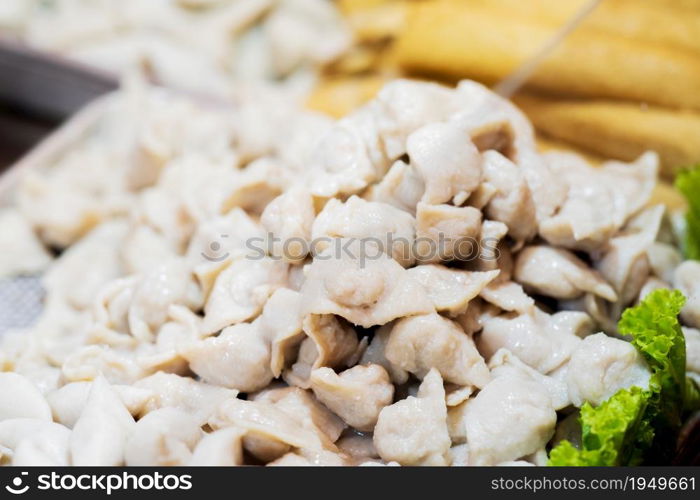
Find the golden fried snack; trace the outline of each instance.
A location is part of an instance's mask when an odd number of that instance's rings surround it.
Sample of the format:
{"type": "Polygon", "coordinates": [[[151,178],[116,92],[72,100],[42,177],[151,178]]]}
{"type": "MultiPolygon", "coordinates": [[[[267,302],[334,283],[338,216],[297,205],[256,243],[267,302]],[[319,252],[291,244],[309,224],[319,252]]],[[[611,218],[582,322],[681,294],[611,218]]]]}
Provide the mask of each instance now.
{"type": "MultiPolygon", "coordinates": [[[[700,52],[700,9],[697,13],[679,9],[673,9],[654,1],[624,0],[605,0],[587,17],[579,29],[583,30],[592,28],[638,40],[663,45],[668,45],[700,52]]],[[[475,5],[503,9],[522,18],[526,18],[561,26],[574,16],[589,0],[452,0],[466,6],[475,5]]]]}
{"type": "Polygon", "coordinates": [[[337,3],[340,9],[344,14],[348,14],[360,11],[369,9],[389,3],[395,2],[397,0],[338,0],[337,3]]]}
{"type": "Polygon", "coordinates": [[[374,73],[381,71],[384,57],[384,48],[375,44],[363,44],[353,46],[338,58],[329,64],[325,66],[324,71],[327,75],[352,75],[374,73]]]}
{"type": "Polygon", "coordinates": [[[647,204],[650,206],[659,204],[663,204],[671,211],[683,211],[687,210],[687,202],[683,196],[671,183],[663,181],[658,181],[647,204]]]}
{"type": "Polygon", "coordinates": [[[571,144],[549,136],[545,136],[539,133],[536,139],[538,148],[541,153],[554,152],[552,151],[574,153],[582,157],[591,164],[597,166],[606,161],[606,158],[602,157],[591,151],[581,149],[571,144]]]}
{"type": "Polygon", "coordinates": [[[352,47],[341,56],[323,68],[325,76],[330,78],[369,75],[398,76],[400,73],[396,59],[395,51],[392,44],[386,41],[378,41],[358,44],[352,47]]]}
{"type": "Polygon", "coordinates": [[[700,11],[700,0],[654,0],[655,3],[661,6],[668,7],[685,9],[689,10],[700,11]]]}
{"type": "MultiPolygon", "coordinates": [[[[397,39],[397,55],[402,68],[411,74],[436,75],[451,79],[474,78],[489,82],[501,80],[536,54],[553,35],[556,29],[548,24],[518,17],[500,10],[452,0],[411,3],[408,12],[406,26],[397,39]]],[[[614,97],[678,107],[700,108],[700,57],[691,52],[632,40],[598,30],[583,30],[572,33],[541,65],[528,82],[532,87],[557,92],[583,96],[614,97]]]]}
{"type": "Polygon", "coordinates": [[[675,111],[657,107],[637,105],[625,102],[560,100],[531,96],[517,96],[514,100],[529,117],[540,132],[603,156],[629,161],[634,159],[646,150],[655,150],[660,156],[664,175],[671,176],[678,168],[700,162],[700,113],[688,111],[675,111]]]}
{"type": "Polygon", "coordinates": [[[355,76],[349,77],[328,78],[322,81],[316,88],[307,101],[306,107],[310,109],[324,113],[337,118],[344,116],[374,97],[387,80],[379,76],[355,76]]]}
{"type": "Polygon", "coordinates": [[[393,1],[384,3],[372,8],[362,9],[351,12],[346,16],[352,29],[356,41],[362,43],[362,42],[383,40],[395,37],[404,28],[407,5],[404,1],[393,1]]]}

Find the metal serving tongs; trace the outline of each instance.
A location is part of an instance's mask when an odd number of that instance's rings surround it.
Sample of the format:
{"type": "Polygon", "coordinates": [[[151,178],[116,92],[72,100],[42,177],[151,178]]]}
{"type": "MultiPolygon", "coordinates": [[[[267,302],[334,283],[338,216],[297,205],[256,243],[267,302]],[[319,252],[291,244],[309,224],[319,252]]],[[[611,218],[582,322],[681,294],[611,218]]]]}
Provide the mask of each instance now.
{"type": "MultiPolygon", "coordinates": [[[[38,51],[11,40],[5,40],[0,37],[0,111],[8,111],[25,119],[34,120],[50,131],[69,118],[89,114],[82,111],[97,107],[100,97],[118,90],[122,81],[117,75],[73,61],[67,58],[38,51]]],[[[219,97],[189,90],[165,85],[144,71],[143,76],[154,86],[167,88],[168,92],[185,96],[206,107],[221,109],[232,107],[230,103],[219,97]]],[[[24,146],[32,146],[47,134],[45,130],[43,134],[21,139],[24,146]]],[[[0,118],[0,139],[11,124],[4,123],[0,118]]],[[[5,165],[0,165],[1,172],[5,165]]],[[[57,133],[62,134],[60,128],[57,133]]]]}
{"type": "Polygon", "coordinates": [[[0,103],[12,109],[51,121],[60,122],[97,97],[118,88],[118,80],[113,76],[101,71],[66,59],[41,52],[11,41],[0,40],[0,103]]]}
{"type": "Polygon", "coordinates": [[[55,56],[37,51],[13,41],[0,39],[0,140],[0,171],[5,170],[20,156],[53,131],[57,126],[97,97],[118,88],[118,79],[98,70],[55,56]]]}

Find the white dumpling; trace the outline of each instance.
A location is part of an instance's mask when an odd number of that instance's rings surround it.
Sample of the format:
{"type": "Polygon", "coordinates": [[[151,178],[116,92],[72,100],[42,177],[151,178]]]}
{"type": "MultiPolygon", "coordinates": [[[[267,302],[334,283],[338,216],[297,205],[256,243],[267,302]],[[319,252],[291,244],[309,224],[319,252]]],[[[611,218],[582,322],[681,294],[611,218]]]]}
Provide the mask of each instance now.
{"type": "Polygon", "coordinates": [[[385,369],[378,365],[359,365],[337,374],[330,368],[318,368],[311,373],[310,382],[311,388],[318,399],[326,406],[339,416],[349,425],[361,431],[369,431],[373,430],[380,412],[386,406],[391,404],[394,392],[394,388],[385,369]]]}
{"type": "Polygon", "coordinates": [[[135,285],[128,311],[128,322],[131,335],[142,341],[147,341],[152,339],[159,327],[163,325],[167,319],[170,306],[174,304],[186,305],[195,309],[200,305],[202,300],[200,288],[195,281],[189,264],[180,258],[163,263],[142,276],[135,285]]]}
{"type": "Polygon", "coordinates": [[[65,466],[70,464],[69,449],[70,430],[64,426],[50,421],[30,418],[13,418],[0,421],[0,447],[12,457],[12,465],[19,466],[65,466]]]}
{"type": "Polygon", "coordinates": [[[612,396],[619,390],[633,386],[637,386],[646,389],[649,384],[651,373],[646,363],[635,347],[631,343],[608,336],[603,333],[599,333],[585,338],[572,353],[568,366],[568,371],[566,379],[570,396],[574,405],[580,407],[585,401],[597,406],[612,396]]]}
{"type": "Polygon", "coordinates": [[[218,336],[201,340],[183,348],[181,353],[188,362],[191,370],[208,383],[234,389],[243,392],[252,392],[263,388],[272,380],[270,343],[264,336],[256,323],[242,323],[225,328],[218,336]]]}
{"type": "Polygon", "coordinates": [[[437,369],[445,381],[461,385],[473,385],[482,388],[490,381],[490,375],[486,363],[478,351],[473,341],[456,323],[437,314],[419,315],[401,319],[393,325],[385,350],[386,357],[394,365],[414,374],[421,379],[432,369],[437,369]]]}
{"type": "Polygon", "coordinates": [[[119,277],[122,271],[119,253],[119,247],[127,233],[128,227],[125,221],[117,219],[100,225],[91,231],[76,244],[72,246],[58,258],[43,276],[43,284],[49,294],[62,298],[75,309],[85,309],[90,305],[99,289],[108,282],[119,277]],[[80,276],[81,280],[76,280],[76,276],[80,276]]]}
{"type": "Polygon", "coordinates": [[[386,461],[395,461],[403,465],[448,465],[450,442],[447,426],[447,410],[445,404],[445,393],[439,373],[433,369],[425,376],[416,397],[410,396],[382,409],[374,433],[374,443],[380,457],[386,461]]]}
{"type": "Polygon", "coordinates": [[[151,412],[136,423],[126,442],[125,453],[125,461],[127,466],[164,466],[187,465],[191,459],[192,451],[202,437],[202,432],[196,419],[180,410],[173,408],[165,408],[151,412]]]}
{"type": "Polygon", "coordinates": [[[524,362],[542,373],[548,373],[565,363],[570,358],[571,354],[581,341],[580,337],[590,332],[593,325],[587,314],[573,311],[563,311],[549,315],[536,308],[528,314],[508,314],[484,319],[482,332],[478,340],[479,351],[489,358],[500,348],[506,348],[524,362]]]}
{"type": "Polygon", "coordinates": [[[415,233],[415,220],[409,213],[384,203],[366,201],[356,196],[352,196],[344,203],[337,199],[332,199],[328,201],[313,223],[311,238],[315,244],[314,252],[318,253],[333,245],[333,238],[354,238],[360,240],[375,241],[380,249],[388,254],[405,267],[412,265],[415,259],[412,250],[415,233]]]}
{"type": "Polygon", "coordinates": [[[132,387],[136,390],[147,391],[150,396],[138,413],[139,416],[164,408],[173,408],[178,409],[192,416],[197,422],[204,423],[222,402],[237,396],[237,391],[208,384],[191,378],[167,373],[159,372],[136,381],[132,387]]]}
{"type": "Polygon", "coordinates": [[[191,458],[189,462],[189,466],[235,466],[243,464],[243,454],[242,439],[245,432],[234,427],[228,427],[213,432],[204,436],[194,450],[191,458]]]}
{"type": "Polygon", "coordinates": [[[117,393],[103,377],[98,377],[92,384],[91,388],[81,414],[74,426],[70,437],[71,464],[78,466],[115,466],[122,465],[124,460],[124,452],[126,441],[135,424],[134,420],[117,393]]]}
{"type": "Polygon", "coordinates": [[[354,324],[366,327],[385,324],[396,318],[413,314],[428,313],[434,311],[434,307],[422,286],[411,277],[409,273],[394,260],[375,247],[362,245],[360,241],[336,239],[333,244],[314,260],[309,269],[301,291],[303,296],[304,312],[316,314],[335,314],[344,318],[354,324]]]}
{"type": "Polygon", "coordinates": [[[287,191],[270,202],[265,208],[261,216],[261,223],[267,232],[267,238],[272,237],[271,254],[291,262],[296,262],[304,259],[310,250],[310,242],[315,213],[313,197],[304,187],[294,186],[287,191]]]}
{"type": "Polygon", "coordinates": [[[423,178],[425,189],[421,201],[428,204],[436,205],[453,201],[457,205],[461,205],[480,184],[482,172],[482,162],[478,150],[460,128],[454,124],[439,122],[425,125],[414,132],[407,139],[406,148],[411,164],[423,178]]]}
{"type": "Polygon", "coordinates": [[[16,418],[30,418],[51,421],[51,409],[44,396],[34,384],[29,380],[21,375],[10,372],[2,372],[0,375],[0,420],[16,418]]]}
{"type": "Polygon", "coordinates": [[[242,258],[234,261],[223,271],[217,277],[204,309],[205,315],[202,327],[204,333],[214,333],[226,327],[252,319],[259,314],[268,298],[278,288],[286,284],[288,276],[288,263],[265,257],[260,259],[242,258]]]}
{"type": "Polygon", "coordinates": [[[28,222],[19,211],[12,209],[1,209],[0,214],[0,246],[3,250],[0,260],[0,277],[14,276],[22,274],[33,274],[42,270],[51,262],[51,256],[38,239],[28,222]]]}
{"type": "Polygon", "coordinates": [[[526,377],[510,375],[495,378],[471,400],[467,402],[463,421],[466,429],[466,439],[469,446],[469,465],[493,465],[510,460],[516,460],[540,449],[548,442],[554,432],[557,419],[548,391],[540,384],[526,377]]]}

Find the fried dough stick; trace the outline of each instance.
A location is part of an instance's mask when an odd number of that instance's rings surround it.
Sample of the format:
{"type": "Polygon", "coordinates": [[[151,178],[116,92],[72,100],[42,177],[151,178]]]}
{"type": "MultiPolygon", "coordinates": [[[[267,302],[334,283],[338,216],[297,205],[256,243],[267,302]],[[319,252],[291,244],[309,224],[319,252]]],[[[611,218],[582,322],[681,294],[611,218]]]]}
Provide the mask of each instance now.
{"type": "MultiPolygon", "coordinates": [[[[398,36],[397,57],[402,68],[411,74],[440,76],[449,79],[474,78],[489,82],[497,82],[510,74],[535,54],[550,38],[556,29],[548,24],[507,15],[499,9],[480,7],[470,2],[458,3],[453,0],[411,3],[405,27],[398,36]]],[[[598,30],[581,30],[573,33],[546,59],[530,79],[529,84],[539,89],[582,96],[609,97],[656,103],[673,107],[688,107],[700,109],[700,57],[691,52],[632,40],[598,30]]]]}
{"type": "Polygon", "coordinates": [[[647,150],[655,150],[661,159],[664,176],[671,177],[678,169],[700,162],[700,113],[665,109],[654,106],[644,106],[626,102],[567,100],[556,100],[540,97],[520,95],[513,100],[527,115],[540,132],[602,156],[631,161],[647,150]]]}
{"type": "MultiPolygon", "coordinates": [[[[700,53],[700,10],[696,13],[681,9],[674,9],[655,1],[623,0],[605,0],[586,18],[579,29],[584,30],[592,28],[632,39],[656,44],[662,46],[672,46],[700,53]]],[[[501,9],[519,17],[560,26],[572,18],[588,0],[451,0],[456,3],[459,1],[463,8],[474,6],[501,9]]]]}

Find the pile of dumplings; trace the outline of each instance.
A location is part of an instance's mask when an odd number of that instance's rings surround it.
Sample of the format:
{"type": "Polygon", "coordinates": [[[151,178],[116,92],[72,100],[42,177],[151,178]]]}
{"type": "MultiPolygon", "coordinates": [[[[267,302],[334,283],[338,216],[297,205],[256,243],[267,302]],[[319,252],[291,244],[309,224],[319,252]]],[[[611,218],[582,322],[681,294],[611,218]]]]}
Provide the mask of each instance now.
{"type": "Polygon", "coordinates": [[[674,245],[665,208],[648,204],[656,183],[657,157],[649,152],[630,165],[612,161],[596,168],[572,153],[539,153],[529,121],[510,103],[475,82],[463,81],[454,88],[407,80],[392,81],[369,103],[339,121],[298,109],[274,92],[239,89],[229,108],[216,108],[161,89],[132,84],[107,101],[98,121],[56,159],[23,173],[10,204],[0,211],[3,276],[40,273],[46,294],[43,313],[33,326],[3,333],[0,340],[0,456],[3,463],[18,465],[543,465],[548,445],[564,438],[575,441],[577,408],[587,401],[597,405],[623,387],[648,385],[649,369],[631,344],[615,336],[615,324],[622,311],[656,287],[678,287],[689,299],[682,314],[691,376],[700,372],[700,262],[684,262],[674,245]],[[468,254],[460,250],[463,241],[475,243],[468,254]]]}

